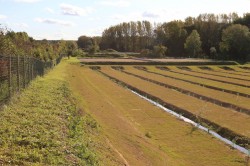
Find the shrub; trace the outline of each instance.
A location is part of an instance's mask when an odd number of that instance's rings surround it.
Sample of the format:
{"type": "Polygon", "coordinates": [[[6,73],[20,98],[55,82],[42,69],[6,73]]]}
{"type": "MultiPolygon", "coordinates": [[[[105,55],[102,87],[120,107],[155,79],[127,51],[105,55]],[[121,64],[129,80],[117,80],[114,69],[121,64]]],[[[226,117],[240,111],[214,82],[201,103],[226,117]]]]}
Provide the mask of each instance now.
{"type": "Polygon", "coordinates": [[[107,49],[103,51],[106,52],[119,52],[113,49],[107,49]]]}
{"type": "Polygon", "coordinates": [[[148,49],[143,49],[142,51],[141,49],[140,55],[144,57],[150,56],[152,53],[152,51],[148,49]]]}
{"type": "Polygon", "coordinates": [[[79,49],[77,49],[73,51],[72,56],[73,57],[82,57],[86,56],[86,54],[83,50],[79,49]]]}
{"type": "Polygon", "coordinates": [[[215,47],[211,47],[210,50],[210,57],[215,58],[217,58],[217,51],[215,47]]]}
{"type": "Polygon", "coordinates": [[[164,57],[166,53],[167,49],[168,48],[162,45],[156,45],[158,46],[154,46],[153,51],[154,56],[157,57],[164,57]]]}

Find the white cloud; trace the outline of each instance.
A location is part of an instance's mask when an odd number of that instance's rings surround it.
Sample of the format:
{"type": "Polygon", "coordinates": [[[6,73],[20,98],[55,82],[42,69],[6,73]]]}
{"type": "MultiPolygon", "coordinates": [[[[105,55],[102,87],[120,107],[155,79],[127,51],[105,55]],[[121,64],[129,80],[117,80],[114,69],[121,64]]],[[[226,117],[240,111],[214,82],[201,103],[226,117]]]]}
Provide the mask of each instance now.
{"type": "Polygon", "coordinates": [[[119,7],[126,7],[130,6],[130,2],[127,0],[102,0],[104,1],[100,1],[99,4],[102,5],[108,6],[119,7]]]}
{"type": "Polygon", "coordinates": [[[159,18],[160,17],[160,13],[149,11],[145,11],[142,15],[143,17],[150,18],[159,18]]]}
{"type": "Polygon", "coordinates": [[[7,17],[8,16],[2,15],[0,13],[0,19],[6,19],[7,17]]]}
{"type": "Polygon", "coordinates": [[[46,10],[46,11],[53,14],[56,12],[54,10],[48,7],[44,9],[46,10]]]}
{"type": "Polygon", "coordinates": [[[49,32],[42,32],[38,34],[40,35],[34,35],[34,38],[37,40],[41,40],[45,39],[50,40],[62,40],[60,39],[67,40],[74,40],[78,38],[71,36],[71,34],[66,31],[60,30],[59,29],[57,33],[49,32]]]}
{"type": "Polygon", "coordinates": [[[93,9],[89,7],[85,8],[80,8],[80,7],[68,4],[62,3],[60,6],[61,9],[63,14],[65,15],[80,16],[85,16],[93,12],[93,9]]]}
{"type": "Polygon", "coordinates": [[[15,0],[15,2],[26,3],[34,3],[39,1],[41,0],[15,0]]]}
{"type": "Polygon", "coordinates": [[[64,26],[72,26],[75,25],[71,22],[65,21],[54,19],[50,19],[36,18],[35,21],[37,22],[51,24],[56,24],[64,26]]]}
{"type": "Polygon", "coordinates": [[[182,19],[187,17],[189,15],[185,15],[185,12],[179,11],[180,10],[171,9],[165,10],[167,9],[160,9],[158,10],[149,10],[145,11],[142,13],[141,14],[141,18],[142,16],[143,20],[147,20],[151,22],[165,22],[182,19]]]}
{"type": "Polygon", "coordinates": [[[121,15],[117,14],[112,16],[111,19],[117,20],[117,23],[125,22],[136,21],[144,20],[144,18],[143,18],[141,13],[139,12],[132,12],[134,13],[124,14],[126,15],[121,15]]]}
{"type": "MultiPolygon", "coordinates": [[[[115,20],[115,23],[120,24],[118,23],[124,22],[137,21],[141,21],[146,20],[152,22],[150,23],[161,22],[166,22],[171,21],[177,19],[182,19],[181,14],[183,13],[178,13],[178,11],[171,11],[169,10],[167,11],[163,9],[159,9],[161,10],[152,10],[141,12],[135,12],[124,14],[117,14],[110,17],[109,19],[115,20]]],[[[184,16],[183,18],[185,18],[184,16]]]]}

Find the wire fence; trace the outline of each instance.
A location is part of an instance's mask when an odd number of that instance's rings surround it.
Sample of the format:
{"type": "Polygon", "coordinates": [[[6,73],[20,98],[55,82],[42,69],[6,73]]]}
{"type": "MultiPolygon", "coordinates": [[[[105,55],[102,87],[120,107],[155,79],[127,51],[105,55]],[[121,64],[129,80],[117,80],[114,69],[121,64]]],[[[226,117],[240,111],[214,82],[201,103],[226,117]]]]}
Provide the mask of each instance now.
{"type": "Polygon", "coordinates": [[[38,76],[43,76],[47,71],[55,66],[60,63],[62,56],[55,60],[47,62],[44,62],[35,58],[28,57],[10,56],[4,56],[0,55],[0,106],[8,101],[12,95],[18,92],[19,92],[23,89],[27,87],[27,86],[30,82],[32,80],[38,76]]]}

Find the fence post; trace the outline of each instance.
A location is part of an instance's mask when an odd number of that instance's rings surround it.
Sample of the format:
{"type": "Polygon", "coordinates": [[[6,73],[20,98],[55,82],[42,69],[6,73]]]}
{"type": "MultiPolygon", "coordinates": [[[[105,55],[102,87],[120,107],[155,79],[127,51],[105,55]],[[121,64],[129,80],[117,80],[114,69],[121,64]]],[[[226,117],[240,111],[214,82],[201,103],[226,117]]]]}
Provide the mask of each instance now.
{"type": "Polygon", "coordinates": [[[20,91],[20,63],[19,65],[20,61],[20,58],[18,54],[17,59],[17,83],[18,91],[20,91]]]}
{"type": "Polygon", "coordinates": [[[34,60],[35,59],[31,58],[32,59],[31,62],[31,77],[33,81],[34,78],[34,60]]]}
{"type": "Polygon", "coordinates": [[[9,58],[8,71],[8,84],[9,92],[9,96],[10,98],[12,94],[11,91],[11,59],[12,61],[11,56],[10,54],[9,58]]]}
{"type": "Polygon", "coordinates": [[[28,61],[28,67],[29,73],[28,77],[29,81],[30,82],[32,78],[31,77],[31,64],[30,60],[31,61],[29,56],[28,61]]]}
{"type": "Polygon", "coordinates": [[[26,59],[24,55],[23,60],[23,88],[26,88],[26,74],[25,65],[25,61],[26,59]]]}
{"type": "Polygon", "coordinates": [[[30,77],[29,79],[30,75],[30,71],[29,62],[29,56],[27,59],[27,83],[28,85],[30,81],[30,77]]]}

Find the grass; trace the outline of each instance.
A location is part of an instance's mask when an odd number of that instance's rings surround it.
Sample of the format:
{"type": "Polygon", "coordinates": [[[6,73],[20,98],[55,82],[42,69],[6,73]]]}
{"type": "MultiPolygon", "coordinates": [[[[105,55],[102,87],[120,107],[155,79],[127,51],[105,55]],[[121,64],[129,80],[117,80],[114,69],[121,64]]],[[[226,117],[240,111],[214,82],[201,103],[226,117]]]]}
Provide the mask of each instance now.
{"type": "Polygon", "coordinates": [[[88,114],[82,115],[84,114],[83,110],[78,107],[77,101],[72,94],[65,80],[65,61],[43,78],[37,78],[24,92],[19,95],[14,96],[9,105],[5,105],[3,110],[0,113],[0,165],[98,165],[98,155],[93,149],[94,144],[91,140],[98,132],[98,124],[88,114]]]}
{"type": "Polygon", "coordinates": [[[178,71],[176,72],[181,73],[189,75],[193,77],[202,78],[210,80],[210,79],[216,81],[225,81],[231,84],[232,83],[241,84],[239,85],[245,86],[249,86],[249,81],[241,80],[236,79],[238,78],[229,78],[216,76],[210,75],[205,75],[205,77],[203,73],[197,73],[190,71],[183,70],[179,69],[174,69],[174,71],[178,71]]]}
{"type": "Polygon", "coordinates": [[[64,61],[58,66],[44,77],[35,79],[21,94],[14,96],[9,104],[4,106],[4,109],[0,113],[0,165],[117,165],[214,165],[227,166],[244,165],[244,156],[240,153],[224,145],[224,144],[203,132],[196,130],[189,134],[193,127],[169,115],[147,102],[139,98],[127,90],[115,84],[98,73],[87,68],[78,66],[78,59],[72,58],[64,61]]]}
{"type": "Polygon", "coordinates": [[[118,71],[113,70],[109,67],[102,67],[102,71],[107,74],[120,80],[147,93],[151,94],[163,100],[180,108],[187,110],[193,114],[198,116],[202,112],[201,117],[216,123],[221,126],[229,129],[241,135],[245,136],[249,138],[249,131],[250,127],[249,120],[249,116],[238,112],[232,111],[231,109],[225,108],[194,98],[175,91],[171,89],[168,89],[163,87],[132,76],[126,74],[118,71]]]}
{"type": "Polygon", "coordinates": [[[151,138],[152,138],[152,136],[151,132],[146,132],[145,135],[146,137],[151,138]]]}
{"type": "MultiPolygon", "coordinates": [[[[189,134],[193,127],[181,121],[133,94],[125,88],[114,83],[107,78],[95,71],[93,71],[86,66],[82,67],[74,66],[68,69],[72,77],[71,84],[73,88],[78,90],[79,95],[85,102],[85,107],[103,128],[110,141],[117,150],[126,160],[131,165],[212,165],[229,166],[244,165],[244,156],[236,151],[226,146],[221,142],[206,133],[196,130],[189,134]],[[150,138],[145,136],[149,131],[150,138]]],[[[141,86],[145,88],[142,84],[141,86]]]]}
{"type": "Polygon", "coordinates": [[[239,68],[244,66],[231,66],[233,67],[229,66],[234,69],[236,70],[234,71],[227,71],[222,69],[217,66],[205,66],[210,68],[213,70],[209,71],[211,70],[203,70],[199,68],[201,66],[191,66],[190,68],[194,71],[198,71],[204,73],[217,74],[215,75],[227,76],[225,77],[229,76],[231,77],[240,78],[249,79],[250,75],[250,73],[245,73],[243,72],[248,72],[250,71],[246,70],[239,68]]]}
{"type": "MultiPolygon", "coordinates": [[[[206,80],[208,79],[197,78],[190,76],[174,73],[166,71],[162,71],[159,69],[154,68],[156,67],[148,67],[149,72],[150,71],[159,73],[164,75],[168,75],[176,78],[180,78],[186,80],[191,80],[191,81],[206,85],[212,86],[214,87],[218,87],[224,89],[235,91],[247,94],[250,94],[250,89],[245,87],[235,86],[237,85],[232,85],[224,83],[221,83],[216,81],[206,80]]],[[[175,70],[174,67],[168,67],[172,70],[175,70]]]]}
{"type": "Polygon", "coordinates": [[[128,67],[130,66],[126,67],[125,68],[127,72],[141,76],[152,79],[152,80],[167,84],[183,89],[194,92],[198,94],[213,98],[218,100],[221,101],[234,104],[235,105],[243,107],[248,108],[249,106],[250,99],[243,97],[237,96],[219,91],[199,86],[189,83],[182,81],[176,80],[171,78],[167,78],[156,74],[154,74],[139,70],[136,70],[132,67],[128,67]]]}

